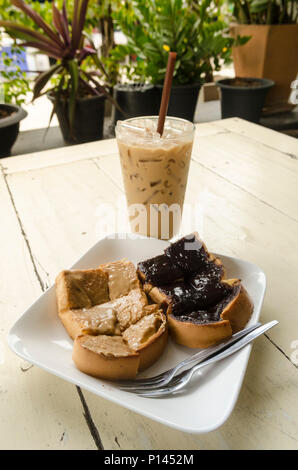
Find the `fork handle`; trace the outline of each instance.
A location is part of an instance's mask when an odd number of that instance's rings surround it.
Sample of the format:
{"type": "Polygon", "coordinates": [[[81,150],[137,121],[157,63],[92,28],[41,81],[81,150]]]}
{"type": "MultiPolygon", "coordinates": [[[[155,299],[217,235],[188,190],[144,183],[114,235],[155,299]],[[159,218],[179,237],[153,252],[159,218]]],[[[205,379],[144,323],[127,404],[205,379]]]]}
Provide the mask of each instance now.
{"type": "Polygon", "coordinates": [[[231,355],[245,346],[251,342],[259,336],[263,334],[268,330],[275,326],[279,323],[276,319],[272,321],[267,323],[259,327],[235,343],[230,347],[222,352],[202,362],[195,366],[191,369],[192,373],[191,375],[198,370],[203,367],[209,365],[218,361],[231,355]]]}
{"type": "Polygon", "coordinates": [[[201,362],[208,358],[214,354],[221,351],[223,349],[225,349],[238,340],[252,331],[256,330],[261,324],[259,322],[246,328],[234,334],[229,338],[223,342],[200,351],[187,358],[180,363],[171,370],[171,376],[174,376],[178,371],[186,366],[190,365],[195,362],[201,362]]]}

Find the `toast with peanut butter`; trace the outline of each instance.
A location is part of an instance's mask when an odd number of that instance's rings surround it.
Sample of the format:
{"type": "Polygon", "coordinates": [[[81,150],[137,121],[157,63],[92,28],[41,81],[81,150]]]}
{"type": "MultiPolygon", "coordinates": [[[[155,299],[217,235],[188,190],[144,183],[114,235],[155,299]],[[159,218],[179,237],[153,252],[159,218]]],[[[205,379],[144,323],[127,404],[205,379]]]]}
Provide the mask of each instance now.
{"type": "Polygon", "coordinates": [[[133,379],[141,371],[152,365],[161,355],[167,343],[167,325],[166,318],[162,311],[156,306],[153,312],[147,315],[126,329],[121,336],[114,336],[100,335],[96,336],[88,335],[81,335],[77,336],[74,342],[73,355],[73,359],[78,369],[83,372],[96,377],[112,380],[133,379]]]}
{"type": "Polygon", "coordinates": [[[56,277],[56,290],[58,305],[58,310],[60,313],[70,309],[87,308],[109,301],[108,280],[108,275],[100,268],[98,269],[74,270],[64,270],[56,277]]]}
{"type": "Polygon", "coordinates": [[[108,263],[100,265],[99,268],[103,270],[108,276],[109,299],[113,300],[126,295],[131,291],[137,289],[141,287],[139,279],[134,264],[126,259],[123,259],[118,261],[108,263]]]}
{"type": "Polygon", "coordinates": [[[157,305],[148,305],[148,299],[142,287],[133,264],[126,259],[102,265],[98,269],[86,270],[63,271],[56,277],[56,290],[59,316],[70,337],[74,340],[73,358],[75,363],[80,370],[88,374],[112,380],[135,377],[137,373],[153,364],[163,352],[167,341],[167,324],[166,317],[157,305]]]}

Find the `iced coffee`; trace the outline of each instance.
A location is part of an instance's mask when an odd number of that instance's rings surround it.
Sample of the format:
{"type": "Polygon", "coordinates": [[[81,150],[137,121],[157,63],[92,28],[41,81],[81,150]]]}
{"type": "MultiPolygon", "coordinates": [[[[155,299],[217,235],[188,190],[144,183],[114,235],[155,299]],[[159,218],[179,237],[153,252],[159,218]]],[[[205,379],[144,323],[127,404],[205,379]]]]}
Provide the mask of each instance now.
{"type": "Polygon", "coordinates": [[[138,233],[156,238],[169,239],[179,232],[193,141],[194,127],[192,123],[183,119],[167,117],[165,123],[162,137],[157,131],[157,125],[158,117],[141,117],[117,122],[116,134],[128,207],[130,222],[132,231],[138,233]]]}

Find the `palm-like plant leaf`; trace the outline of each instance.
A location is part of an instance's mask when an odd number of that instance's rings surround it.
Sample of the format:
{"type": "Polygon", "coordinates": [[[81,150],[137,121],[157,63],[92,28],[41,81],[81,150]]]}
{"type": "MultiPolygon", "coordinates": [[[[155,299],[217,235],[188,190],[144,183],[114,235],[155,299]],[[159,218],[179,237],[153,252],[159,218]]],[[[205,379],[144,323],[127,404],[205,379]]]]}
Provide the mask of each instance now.
{"type": "Polygon", "coordinates": [[[41,42],[33,41],[27,41],[25,42],[20,44],[20,47],[30,47],[35,48],[43,52],[50,57],[54,58],[57,60],[61,59],[61,53],[54,48],[51,47],[47,45],[42,44],[41,42]]]}
{"type": "Polygon", "coordinates": [[[117,105],[107,92],[105,87],[101,85],[97,78],[102,76],[98,73],[96,79],[81,68],[83,62],[89,55],[93,58],[95,64],[108,79],[108,76],[103,65],[97,56],[96,49],[91,41],[89,46],[84,44],[84,36],[83,32],[89,0],[74,0],[72,24],[69,29],[66,0],[64,0],[61,12],[53,1],[52,8],[53,26],[46,24],[42,17],[22,0],[11,0],[12,4],[20,9],[33,20],[40,30],[38,31],[10,21],[0,21],[0,26],[4,27],[12,37],[18,38],[24,41],[21,45],[35,48],[60,61],[46,71],[40,74],[35,82],[33,92],[33,100],[44,94],[50,79],[57,74],[60,82],[51,89],[55,97],[53,113],[57,107],[57,103],[62,99],[64,103],[68,105],[68,114],[70,130],[73,128],[77,97],[82,88],[90,94],[97,95],[104,94],[117,105]]]}
{"type": "Polygon", "coordinates": [[[79,47],[82,41],[82,32],[84,25],[86,17],[87,7],[90,0],[74,0],[73,14],[72,23],[72,29],[71,50],[74,54],[79,47]]]}
{"type": "Polygon", "coordinates": [[[36,41],[44,46],[48,46],[56,50],[57,53],[59,53],[64,49],[56,45],[56,43],[37,31],[10,21],[6,21],[0,20],[0,26],[4,27],[13,37],[28,41],[36,41]]]}
{"type": "Polygon", "coordinates": [[[70,39],[67,16],[65,21],[64,14],[59,11],[53,1],[52,5],[53,17],[53,23],[56,29],[59,33],[63,39],[65,44],[70,44],[70,39]]]}
{"type": "Polygon", "coordinates": [[[44,88],[52,76],[62,70],[62,66],[59,64],[55,64],[48,70],[40,74],[35,81],[33,89],[33,100],[40,96],[41,92],[44,88]]]}
{"type": "Polygon", "coordinates": [[[50,28],[40,15],[22,0],[11,0],[12,4],[20,9],[27,15],[43,30],[46,35],[47,36],[55,42],[58,46],[63,47],[64,45],[60,38],[58,34],[50,28]]]}

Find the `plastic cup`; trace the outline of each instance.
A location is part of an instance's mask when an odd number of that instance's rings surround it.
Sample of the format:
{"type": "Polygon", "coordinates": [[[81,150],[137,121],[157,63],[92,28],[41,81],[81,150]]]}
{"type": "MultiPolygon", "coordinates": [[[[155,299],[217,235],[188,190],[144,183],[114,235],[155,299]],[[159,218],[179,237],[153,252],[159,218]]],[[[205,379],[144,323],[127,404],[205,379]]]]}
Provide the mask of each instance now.
{"type": "Polygon", "coordinates": [[[117,122],[116,135],[119,151],[130,222],[132,231],[147,236],[163,239],[170,239],[179,233],[193,142],[194,132],[194,125],[189,121],[180,118],[166,117],[162,137],[157,131],[158,116],[145,116],[117,122]]]}

